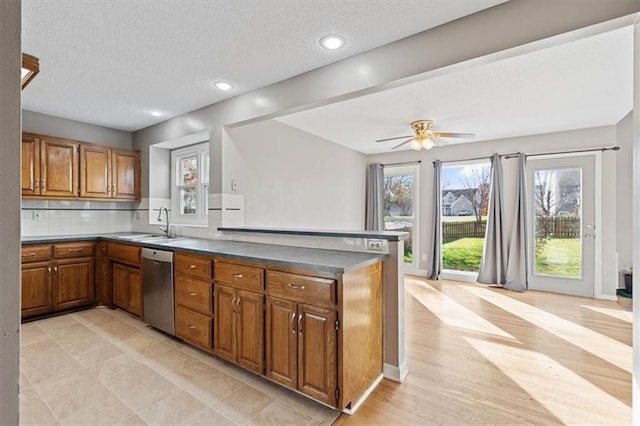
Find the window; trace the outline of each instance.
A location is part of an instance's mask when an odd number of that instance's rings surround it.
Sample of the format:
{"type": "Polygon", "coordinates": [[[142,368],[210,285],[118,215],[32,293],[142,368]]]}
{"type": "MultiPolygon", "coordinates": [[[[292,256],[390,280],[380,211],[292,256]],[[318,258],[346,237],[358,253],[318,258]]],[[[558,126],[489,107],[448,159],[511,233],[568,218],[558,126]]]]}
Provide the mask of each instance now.
{"type": "Polygon", "coordinates": [[[207,225],[209,181],[209,142],[170,151],[172,164],[171,174],[173,181],[171,193],[171,214],[173,223],[189,225],[207,225]]]}
{"type": "Polygon", "coordinates": [[[417,197],[417,185],[418,183],[416,167],[384,167],[384,218],[385,230],[409,232],[409,237],[404,243],[404,260],[405,266],[411,270],[417,268],[417,254],[415,237],[417,236],[416,231],[416,210],[418,206],[417,197]]]}

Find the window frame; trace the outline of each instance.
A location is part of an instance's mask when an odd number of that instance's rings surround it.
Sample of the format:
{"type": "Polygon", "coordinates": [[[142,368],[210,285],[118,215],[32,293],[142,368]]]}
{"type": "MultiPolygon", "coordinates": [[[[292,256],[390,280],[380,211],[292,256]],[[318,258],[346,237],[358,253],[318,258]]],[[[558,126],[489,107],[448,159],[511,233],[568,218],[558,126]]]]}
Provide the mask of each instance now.
{"type": "Polygon", "coordinates": [[[208,226],[208,194],[210,169],[209,142],[206,142],[171,150],[171,170],[170,174],[171,182],[171,223],[176,225],[199,226],[208,226]],[[181,183],[180,169],[179,164],[181,160],[196,156],[197,178],[196,184],[185,184],[181,183]],[[188,188],[195,188],[196,192],[196,213],[186,215],[180,213],[180,201],[179,197],[180,189],[185,189],[188,188]],[[208,159],[206,170],[203,166],[205,158],[208,159]]]}

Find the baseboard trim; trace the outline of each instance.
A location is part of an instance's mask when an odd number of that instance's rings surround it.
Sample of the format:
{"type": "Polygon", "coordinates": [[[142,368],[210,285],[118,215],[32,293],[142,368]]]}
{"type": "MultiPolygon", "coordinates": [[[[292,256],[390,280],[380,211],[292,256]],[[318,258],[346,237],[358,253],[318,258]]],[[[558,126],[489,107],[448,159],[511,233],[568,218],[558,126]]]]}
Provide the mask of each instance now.
{"type": "Polygon", "coordinates": [[[382,380],[384,376],[383,374],[380,374],[365,391],[361,396],[354,405],[353,403],[350,408],[346,408],[342,411],[348,415],[352,415],[368,397],[382,380]]]}
{"type": "Polygon", "coordinates": [[[595,296],[596,299],[606,300],[615,301],[617,300],[617,296],[613,295],[606,295],[600,294],[595,296]]]}
{"type": "Polygon", "coordinates": [[[383,374],[385,378],[401,383],[402,383],[407,376],[409,372],[407,368],[406,361],[399,366],[397,366],[386,363],[383,364],[383,374]]]}

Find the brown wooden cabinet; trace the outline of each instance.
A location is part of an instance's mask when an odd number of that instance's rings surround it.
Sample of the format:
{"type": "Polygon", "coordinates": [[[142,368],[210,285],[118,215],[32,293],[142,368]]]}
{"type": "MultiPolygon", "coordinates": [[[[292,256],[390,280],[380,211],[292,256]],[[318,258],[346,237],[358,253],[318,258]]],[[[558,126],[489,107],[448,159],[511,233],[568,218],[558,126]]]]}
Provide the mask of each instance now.
{"type": "Polygon", "coordinates": [[[96,245],[96,254],[95,259],[96,271],[95,275],[96,287],[96,302],[100,304],[107,305],[111,304],[112,285],[111,284],[111,273],[110,262],[108,256],[108,243],[105,241],[99,241],[96,245]]]}
{"type": "Polygon", "coordinates": [[[267,358],[266,375],[273,380],[300,391],[318,400],[335,406],[336,402],[337,357],[336,348],[337,334],[336,311],[267,296],[267,358]]]}
{"type": "Polygon", "coordinates": [[[80,144],[80,162],[81,168],[79,193],[81,198],[90,198],[105,199],[109,198],[123,200],[134,200],[140,197],[139,190],[140,162],[139,153],[114,149],[98,145],[80,144]]]}
{"type": "Polygon", "coordinates": [[[215,260],[214,267],[215,286],[214,293],[215,311],[214,330],[214,352],[224,358],[255,372],[263,374],[265,362],[264,357],[264,316],[263,269],[253,266],[215,260]]]}
{"type": "Polygon", "coordinates": [[[25,245],[22,249],[22,318],[94,304],[94,242],[73,242],[71,243],[60,243],[52,245],[25,245]]]}
{"type": "Polygon", "coordinates": [[[64,198],[69,199],[140,200],[141,175],[140,152],[116,149],[109,147],[37,134],[22,133],[22,196],[29,197],[64,198]]]}
{"type": "Polygon", "coordinates": [[[22,143],[22,194],[28,196],[44,196],[50,198],[62,197],[67,198],[76,198],[78,194],[78,149],[79,143],[62,139],[31,134],[23,134],[22,143]]]}
{"type": "Polygon", "coordinates": [[[113,304],[135,315],[142,316],[142,293],[140,273],[140,269],[114,262],[112,266],[113,294],[113,304]]]}
{"type": "Polygon", "coordinates": [[[212,327],[214,307],[213,303],[212,258],[185,253],[176,253],[174,258],[175,272],[175,336],[209,351],[212,349],[212,327]]]}

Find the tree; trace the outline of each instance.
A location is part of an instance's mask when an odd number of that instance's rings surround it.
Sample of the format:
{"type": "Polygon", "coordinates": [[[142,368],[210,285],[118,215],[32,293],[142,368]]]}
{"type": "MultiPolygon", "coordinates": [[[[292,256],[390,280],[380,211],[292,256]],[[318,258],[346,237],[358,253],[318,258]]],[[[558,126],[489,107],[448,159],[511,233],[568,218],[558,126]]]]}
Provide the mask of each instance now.
{"type": "Polygon", "coordinates": [[[490,189],[490,164],[477,164],[466,166],[462,169],[460,178],[466,193],[465,194],[471,203],[476,220],[476,222],[481,222],[483,214],[486,214],[488,204],[490,189]]]}
{"type": "Polygon", "coordinates": [[[384,215],[389,217],[391,209],[394,205],[399,207],[402,216],[411,216],[413,211],[412,207],[413,191],[413,175],[398,175],[394,176],[386,176],[384,179],[384,215]]]}

